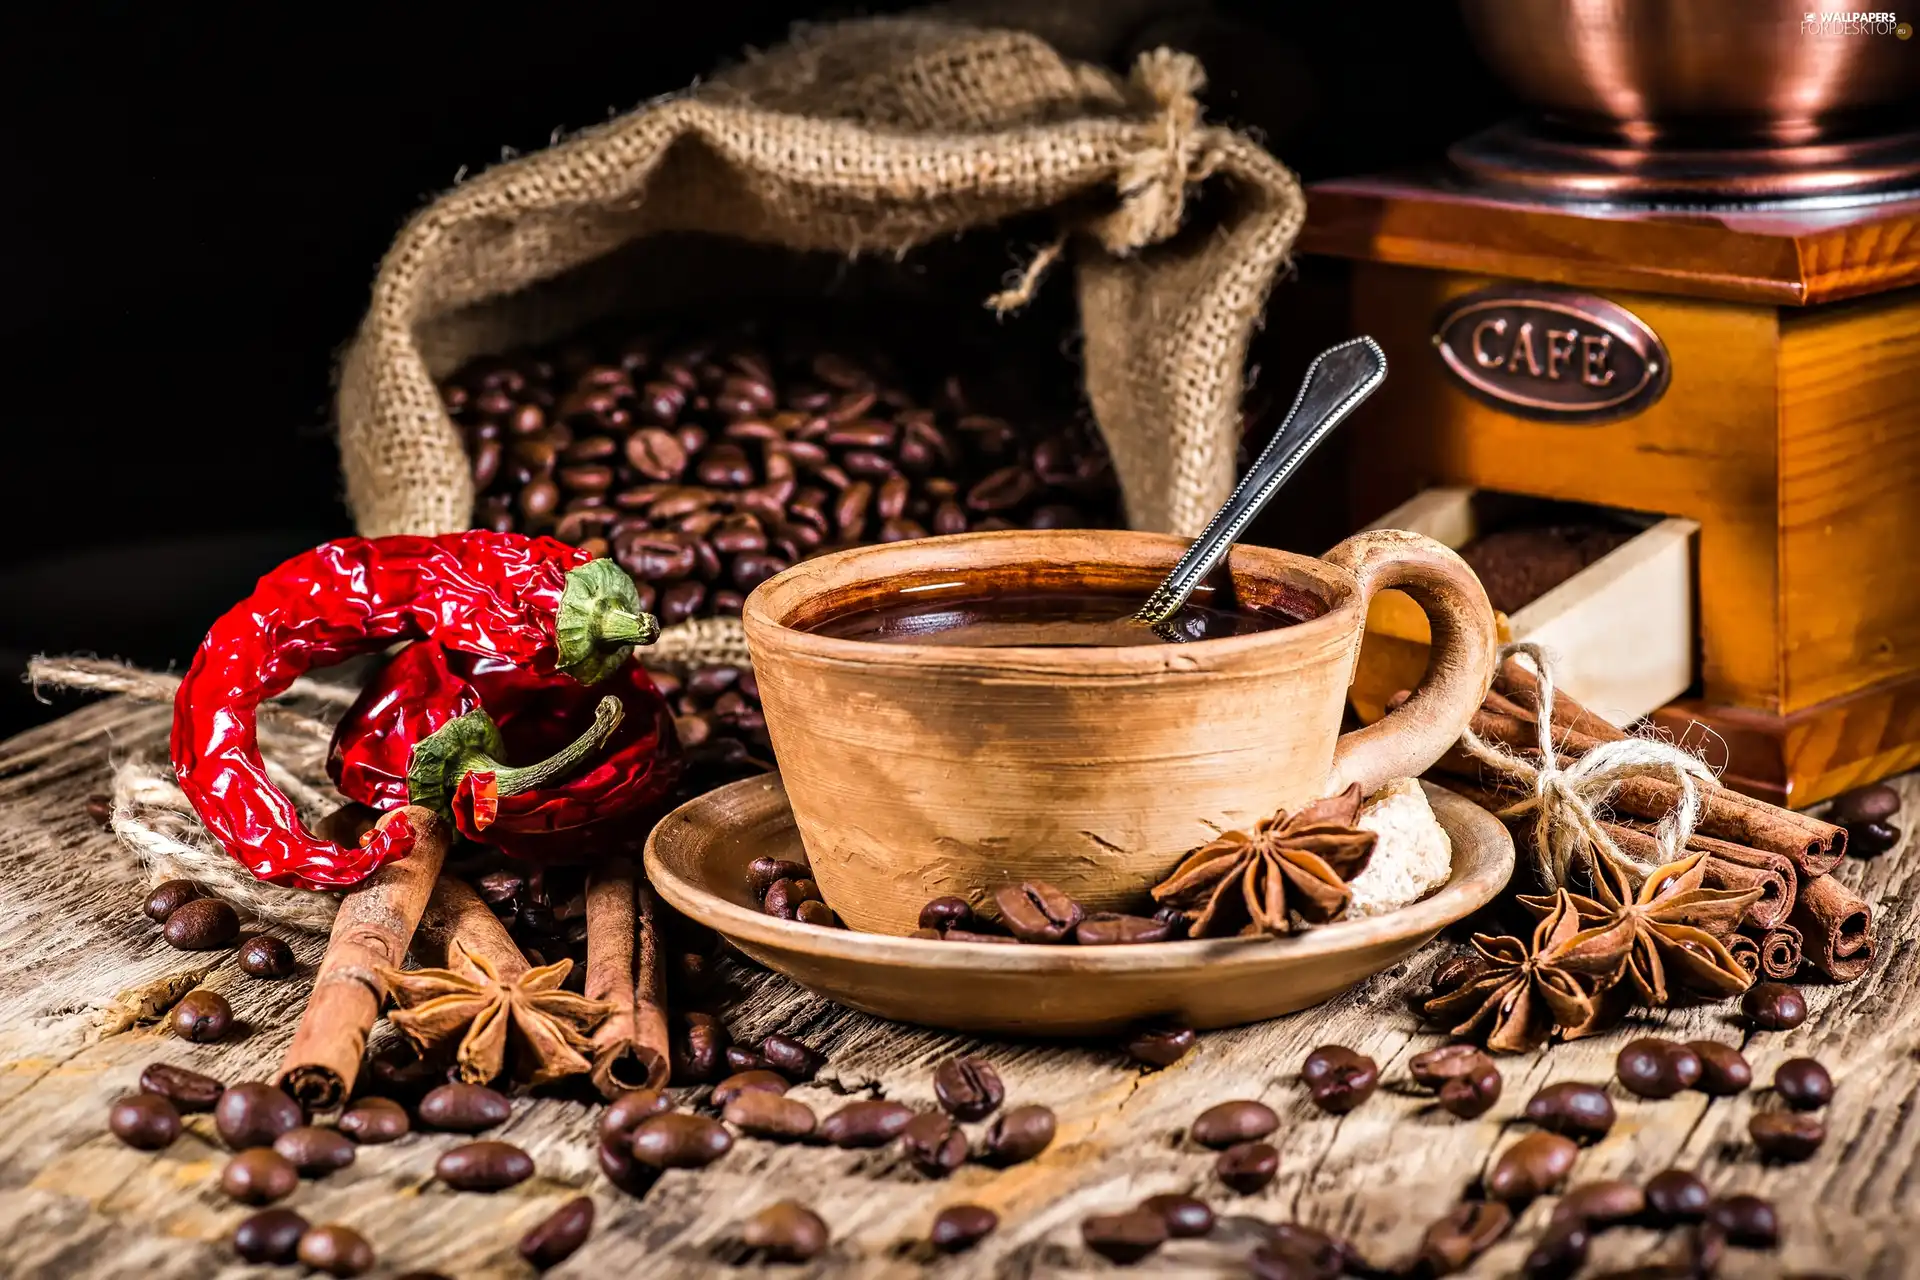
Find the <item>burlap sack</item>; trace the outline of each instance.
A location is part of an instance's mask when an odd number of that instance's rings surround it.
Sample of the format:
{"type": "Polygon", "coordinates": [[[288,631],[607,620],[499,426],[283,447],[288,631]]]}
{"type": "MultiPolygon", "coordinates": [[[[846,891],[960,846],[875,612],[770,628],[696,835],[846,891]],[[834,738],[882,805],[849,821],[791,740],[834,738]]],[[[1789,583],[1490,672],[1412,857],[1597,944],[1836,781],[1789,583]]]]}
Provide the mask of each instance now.
{"type": "Polygon", "coordinates": [[[1055,257],[1072,262],[1082,320],[1085,391],[1112,455],[1132,525],[1193,535],[1231,489],[1247,343],[1305,213],[1294,175],[1250,140],[1200,121],[1201,68],[1188,56],[1162,50],[1143,56],[1127,78],[1065,58],[1035,36],[914,17],[821,26],[702,85],[490,170],[446,193],[410,220],[381,264],[367,315],[344,358],[337,404],[348,499],[363,534],[446,531],[468,526],[474,494],[459,435],[443,409],[434,381],[473,356],[553,338],[604,313],[659,308],[663,282],[614,269],[628,247],[662,233],[697,231],[793,250],[892,256],[1023,214],[1053,213],[1062,232],[1018,282],[989,301],[1002,309],[1023,304],[1055,257]],[[1183,215],[1204,183],[1207,210],[1183,231],[1183,215]]]}

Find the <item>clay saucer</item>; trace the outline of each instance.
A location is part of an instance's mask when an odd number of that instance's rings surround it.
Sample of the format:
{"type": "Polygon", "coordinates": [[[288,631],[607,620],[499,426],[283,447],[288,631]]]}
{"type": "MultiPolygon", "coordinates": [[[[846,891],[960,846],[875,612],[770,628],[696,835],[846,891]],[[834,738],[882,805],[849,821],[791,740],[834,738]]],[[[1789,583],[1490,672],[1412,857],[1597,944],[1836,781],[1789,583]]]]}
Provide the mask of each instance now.
{"type": "Polygon", "coordinates": [[[731,783],[677,809],[658,825],[645,848],[646,870],[658,892],[682,913],[714,929],[755,960],[832,1000],[881,1017],[952,1030],[1027,1036],[1089,1035],[1111,1032],[1162,1015],[1201,1029],[1238,1025],[1303,1009],[1329,998],[1411,953],[1448,925],[1488,902],[1507,882],[1514,864],[1513,843],[1503,824],[1479,807],[1441,788],[1426,786],[1429,799],[1453,846],[1452,878],[1427,898],[1390,914],[1333,924],[1282,938],[1240,938],[1101,947],[953,943],[822,928],[765,915],[752,900],[746,866],[760,856],[806,861],[783,789],[776,776],[731,783]]]}

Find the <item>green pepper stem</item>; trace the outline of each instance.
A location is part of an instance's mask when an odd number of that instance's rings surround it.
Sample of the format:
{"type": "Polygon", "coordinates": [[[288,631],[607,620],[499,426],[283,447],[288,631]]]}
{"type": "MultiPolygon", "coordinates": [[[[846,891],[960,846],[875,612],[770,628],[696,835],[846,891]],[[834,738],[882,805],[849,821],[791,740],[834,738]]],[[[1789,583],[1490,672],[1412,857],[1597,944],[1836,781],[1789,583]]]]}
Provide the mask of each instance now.
{"type": "Polygon", "coordinates": [[[461,772],[485,771],[494,773],[497,796],[504,798],[540,788],[565,777],[597,751],[618,727],[623,717],[623,706],[617,697],[609,695],[600,700],[596,707],[593,725],[565,748],[541,761],[527,766],[504,766],[481,754],[469,758],[461,772]]]}
{"type": "Polygon", "coordinates": [[[659,635],[659,623],[652,614],[631,612],[610,607],[600,610],[594,619],[595,641],[600,648],[614,648],[619,646],[651,644],[659,635]]]}

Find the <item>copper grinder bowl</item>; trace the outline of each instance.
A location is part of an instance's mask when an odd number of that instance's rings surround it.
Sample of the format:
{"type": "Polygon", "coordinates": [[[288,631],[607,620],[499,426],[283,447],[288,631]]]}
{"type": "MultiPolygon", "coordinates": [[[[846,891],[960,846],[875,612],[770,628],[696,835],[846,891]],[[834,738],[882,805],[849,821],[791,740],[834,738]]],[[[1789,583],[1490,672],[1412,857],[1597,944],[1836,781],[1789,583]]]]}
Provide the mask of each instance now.
{"type": "MultiPolygon", "coordinates": [[[[1556,124],[1635,145],[1791,146],[1821,141],[1905,115],[1920,88],[1920,40],[1807,23],[1809,14],[1841,7],[1833,0],[1461,0],[1469,33],[1483,59],[1517,95],[1556,124]]],[[[1895,8],[1844,0],[1847,10],[1895,8]]]]}

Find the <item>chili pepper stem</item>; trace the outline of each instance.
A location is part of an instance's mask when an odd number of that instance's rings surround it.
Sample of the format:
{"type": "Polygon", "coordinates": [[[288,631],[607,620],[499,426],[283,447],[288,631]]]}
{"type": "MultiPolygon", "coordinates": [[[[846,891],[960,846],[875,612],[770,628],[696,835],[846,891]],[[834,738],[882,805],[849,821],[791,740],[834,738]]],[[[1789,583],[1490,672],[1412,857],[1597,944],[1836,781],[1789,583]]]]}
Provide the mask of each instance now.
{"type": "Polygon", "coordinates": [[[498,728],[485,710],[476,710],[453,720],[415,745],[409,765],[408,782],[410,802],[442,813],[450,811],[454,795],[467,774],[487,773],[493,777],[495,794],[502,797],[541,787],[567,775],[600,749],[621,723],[624,713],[620,699],[609,694],[597,703],[593,725],[565,748],[542,761],[527,766],[507,766],[499,760],[505,749],[498,728]]]}
{"type": "Polygon", "coordinates": [[[490,771],[495,775],[497,795],[504,798],[542,787],[565,777],[602,747],[622,721],[624,710],[619,698],[609,695],[601,699],[596,707],[594,723],[588,730],[562,750],[535,764],[517,767],[500,765],[492,761],[476,762],[471,769],[490,771]]]}
{"type": "Polygon", "coordinates": [[[555,619],[558,669],[589,685],[608,677],[630,658],[632,645],[652,644],[659,634],[658,620],[640,608],[638,592],[630,577],[616,564],[603,558],[594,560],[569,572],[555,619]]]}

